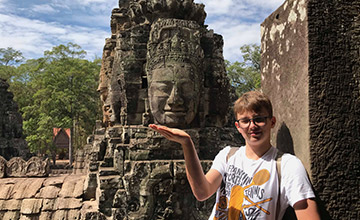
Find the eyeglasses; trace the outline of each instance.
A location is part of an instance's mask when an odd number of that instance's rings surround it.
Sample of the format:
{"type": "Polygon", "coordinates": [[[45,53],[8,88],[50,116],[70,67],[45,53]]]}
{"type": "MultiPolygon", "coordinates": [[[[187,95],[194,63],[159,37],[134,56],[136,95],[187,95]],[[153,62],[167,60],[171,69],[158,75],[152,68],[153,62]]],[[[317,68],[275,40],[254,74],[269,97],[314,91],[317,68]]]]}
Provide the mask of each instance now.
{"type": "Polygon", "coordinates": [[[244,129],[244,128],[248,128],[250,125],[251,120],[255,125],[261,127],[265,125],[266,123],[266,119],[268,118],[272,118],[269,116],[259,116],[251,119],[247,118],[242,118],[234,121],[238,122],[239,126],[244,129]]]}

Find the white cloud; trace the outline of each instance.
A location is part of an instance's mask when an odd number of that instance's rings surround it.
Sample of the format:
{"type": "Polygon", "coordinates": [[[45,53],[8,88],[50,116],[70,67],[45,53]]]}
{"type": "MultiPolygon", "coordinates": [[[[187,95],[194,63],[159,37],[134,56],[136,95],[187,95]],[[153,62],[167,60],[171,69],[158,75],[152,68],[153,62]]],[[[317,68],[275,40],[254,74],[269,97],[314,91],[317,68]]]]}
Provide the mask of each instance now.
{"type": "Polygon", "coordinates": [[[0,11],[3,12],[8,11],[12,4],[13,3],[8,1],[10,0],[0,0],[0,11]]]}
{"type": "Polygon", "coordinates": [[[100,3],[107,4],[110,2],[107,0],[78,0],[76,1],[80,4],[91,4],[96,3],[96,4],[100,3]]]}
{"type": "Polygon", "coordinates": [[[94,27],[96,26],[105,29],[109,29],[110,25],[111,13],[113,8],[118,7],[118,0],[108,0],[105,2],[104,0],[90,1],[85,1],[85,2],[78,0],[61,0],[63,1],[55,0],[51,0],[51,6],[59,11],[57,19],[58,22],[67,23],[75,23],[75,22],[79,25],[90,27],[94,27]],[[100,2],[104,2],[105,3],[100,3],[100,2]]]}
{"type": "Polygon", "coordinates": [[[226,19],[220,19],[215,22],[209,24],[209,27],[213,28],[215,32],[222,35],[224,39],[224,58],[230,61],[241,60],[242,58],[240,47],[246,44],[260,44],[260,24],[256,23],[250,23],[246,24],[246,23],[242,24],[242,23],[236,20],[226,19]]]}
{"type": "Polygon", "coordinates": [[[111,9],[115,7],[118,7],[118,0],[51,0],[51,5],[58,7],[70,9],[77,8],[89,9],[93,10],[98,13],[106,12],[111,13],[111,9]]]}
{"type": "Polygon", "coordinates": [[[195,2],[205,4],[205,10],[207,14],[207,18],[205,22],[209,27],[209,29],[213,29],[215,33],[222,35],[224,39],[224,58],[231,61],[242,60],[242,55],[239,48],[245,44],[260,44],[261,37],[260,36],[260,23],[281,5],[285,0],[224,0],[220,2],[212,0],[195,0],[195,2]]]}
{"type": "Polygon", "coordinates": [[[203,3],[205,6],[205,10],[207,14],[216,15],[223,14],[227,14],[231,9],[233,4],[234,4],[233,0],[222,0],[221,2],[212,0],[195,0],[196,3],[203,3]]]}
{"type": "Polygon", "coordinates": [[[252,4],[255,6],[257,6],[265,8],[277,9],[280,6],[286,1],[284,0],[246,0],[247,3],[252,4]]]}
{"type": "Polygon", "coordinates": [[[50,5],[44,4],[40,4],[42,5],[35,5],[30,9],[34,12],[39,13],[48,14],[53,13],[58,11],[56,10],[52,7],[50,5]]]}
{"type": "Polygon", "coordinates": [[[0,14],[0,48],[13,47],[13,48],[21,51],[26,58],[34,58],[42,56],[45,50],[51,50],[52,47],[60,44],[64,44],[71,42],[78,44],[85,50],[88,52],[87,58],[91,59],[95,57],[95,55],[100,55],[104,44],[104,40],[109,34],[108,32],[90,28],[74,26],[66,26],[56,23],[48,23],[36,20],[33,20],[12,15],[6,15],[0,14]]]}
{"type": "MultiPolygon", "coordinates": [[[[110,37],[110,18],[112,9],[118,6],[118,0],[51,0],[44,4],[42,0],[35,0],[28,8],[19,1],[0,0],[0,9],[3,8],[0,13],[0,47],[12,47],[23,52],[24,56],[28,58],[34,58],[42,56],[44,50],[49,50],[54,46],[71,42],[79,44],[82,48],[88,52],[88,58],[94,58],[95,55],[101,56],[105,38],[110,37]],[[32,12],[30,18],[25,18],[23,12],[27,11],[32,12]],[[51,20],[57,22],[48,22],[53,14],[51,20]],[[44,17],[44,13],[49,14],[44,17]]],[[[224,38],[224,55],[226,59],[233,61],[241,59],[240,46],[252,43],[260,43],[260,23],[272,12],[283,3],[284,0],[224,0],[220,1],[210,0],[195,0],[195,2],[204,3],[207,14],[206,24],[216,33],[221,34],[224,38]]]]}
{"type": "Polygon", "coordinates": [[[249,9],[275,9],[281,5],[285,0],[224,0],[220,1],[210,0],[196,0],[194,1],[198,3],[202,3],[205,5],[205,9],[208,14],[216,15],[223,14],[221,15],[230,14],[238,14],[238,16],[242,16],[239,12],[239,8],[240,10],[249,9]]]}
{"type": "Polygon", "coordinates": [[[235,26],[229,29],[224,35],[224,57],[229,60],[231,61],[240,60],[242,59],[241,54],[240,47],[246,44],[259,44],[260,40],[260,32],[259,28],[257,24],[254,24],[250,25],[241,25],[235,26]]]}

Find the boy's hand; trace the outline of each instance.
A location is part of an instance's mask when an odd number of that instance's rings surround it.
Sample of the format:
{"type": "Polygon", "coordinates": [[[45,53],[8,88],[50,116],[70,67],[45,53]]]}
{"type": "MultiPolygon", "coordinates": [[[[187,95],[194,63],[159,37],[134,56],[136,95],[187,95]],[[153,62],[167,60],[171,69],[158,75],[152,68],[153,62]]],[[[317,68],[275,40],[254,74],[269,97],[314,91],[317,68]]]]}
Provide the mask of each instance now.
{"type": "Polygon", "coordinates": [[[218,170],[212,169],[205,176],[199,159],[194,145],[189,134],[182,130],[153,124],[150,124],[149,127],[154,130],[158,132],[166,138],[171,141],[173,141],[181,144],[183,149],[186,168],[187,177],[189,181],[190,185],[195,197],[200,201],[202,201],[208,198],[216,192],[217,188],[219,188],[222,180],[222,176],[218,170]]]}
{"type": "Polygon", "coordinates": [[[182,130],[174,128],[170,128],[165,126],[161,126],[153,124],[150,124],[149,127],[154,130],[158,132],[162,135],[167,139],[181,144],[181,145],[185,145],[190,143],[191,142],[191,138],[189,134],[182,130]]]}

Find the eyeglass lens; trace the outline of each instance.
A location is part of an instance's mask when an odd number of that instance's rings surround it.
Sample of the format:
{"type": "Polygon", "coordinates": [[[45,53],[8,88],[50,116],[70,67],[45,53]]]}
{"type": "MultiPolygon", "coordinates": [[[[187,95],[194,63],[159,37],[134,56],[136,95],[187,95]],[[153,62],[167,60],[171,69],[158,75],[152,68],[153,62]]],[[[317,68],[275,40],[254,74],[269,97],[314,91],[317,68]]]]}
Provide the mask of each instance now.
{"type": "Polygon", "coordinates": [[[240,126],[240,127],[245,128],[247,128],[250,124],[251,121],[256,125],[260,127],[265,125],[266,121],[267,120],[265,119],[269,117],[256,117],[256,118],[249,119],[247,118],[237,120],[240,126]]]}

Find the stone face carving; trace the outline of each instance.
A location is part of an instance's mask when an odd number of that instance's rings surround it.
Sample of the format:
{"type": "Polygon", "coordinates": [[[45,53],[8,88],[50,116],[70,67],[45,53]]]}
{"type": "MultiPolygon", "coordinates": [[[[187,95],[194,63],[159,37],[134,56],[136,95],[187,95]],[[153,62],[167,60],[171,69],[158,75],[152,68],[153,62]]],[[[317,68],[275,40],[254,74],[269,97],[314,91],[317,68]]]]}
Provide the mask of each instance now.
{"type": "Polygon", "coordinates": [[[160,19],[152,25],[148,45],[147,64],[148,94],[148,99],[150,103],[150,109],[155,123],[161,124],[173,127],[185,127],[193,121],[198,111],[200,95],[203,89],[203,70],[202,66],[204,53],[200,45],[200,27],[196,22],[173,19],[160,19]]]}
{"type": "Polygon", "coordinates": [[[120,8],[113,10],[111,22],[112,36],[105,41],[100,77],[99,90],[103,106],[103,123],[105,127],[120,125],[146,125],[153,122],[186,128],[194,127],[215,126],[220,127],[226,124],[230,101],[229,96],[229,82],[226,76],[224,59],[222,53],[223,40],[220,35],[215,34],[204,25],[205,13],[202,5],[196,4],[191,1],[164,1],[157,3],[153,1],[137,1],[129,0],[120,2],[120,8]],[[171,94],[169,81],[173,81],[170,75],[190,79],[194,85],[194,89],[177,87],[172,94],[180,94],[177,105],[172,111],[170,106],[166,106],[166,100],[171,94]],[[152,82],[155,80],[159,81],[159,73],[171,73],[167,78],[168,84],[162,96],[158,86],[153,86],[152,82]],[[182,101],[186,102],[179,105],[182,101]],[[151,77],[155,74],[155,78],[151,77]]]}
{"type": "Polygon", "coordinates": [[[27,145],[26,141],[22,137],[22,119],[21,115],[18,111],[18,106],[13,100],[13,94],[7,91],[9,87],[8,83],[4,79],[0,79],[0,133],[0,155],[9,160],[10,158],[19,156],[28,159],[30,154],[27,145]]]}
{"type": "Polygon", "coordinates": [[[116,219],[197,219],[207,219],[213,205],[213,198],[205,202],[196,201],[187,182],[181,146],[167,140],[147,127],[148,123],[155,123],[184,128],[192,137],[205,170],[209,169],[212,161],[219,150],[228,145],[238,145],[242,140],[233,135],[237,133],[235,128],[226,127],[228,119],[230,98],[229,89],[229,82],[226,76],[224,59],[222,53],[223,40],[220,35],[215,34],[204,25],[205,14],[203,5],[194,3],[193,0],[178,1],[170,0],[165,1],[143,0],[121,0],[118,8],[113,10],[111,21],[112,37],[106,40],[103,55],[100,76],[99,91],[103,106],[103,122],[97,126],[90,145],[86,146],[87,155],[85,159],[88,175],[85,186],[85,197],[99,202],[99,211],[109,218],[116,219]]]}
{"type": "Polygon", "coordinates": [[[166,63],[152,71],[151,81],[149,81],[149,92],[148,92],[151,111],[154,118],[154,123],[165,125],[172,127],[184,127],[193,121],[198,110],[199,100],[199,94],[200,96],[198,77],[196,77],[192,66],[186,63],[166,63]]]}

